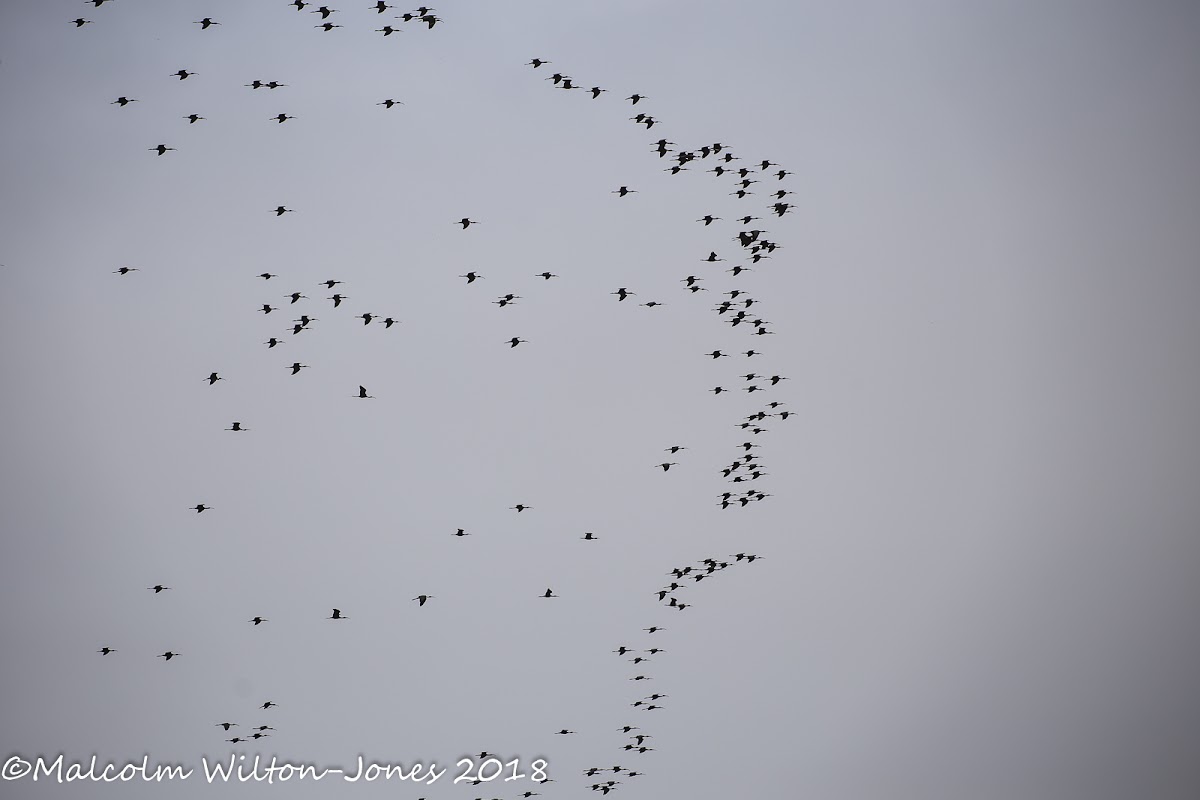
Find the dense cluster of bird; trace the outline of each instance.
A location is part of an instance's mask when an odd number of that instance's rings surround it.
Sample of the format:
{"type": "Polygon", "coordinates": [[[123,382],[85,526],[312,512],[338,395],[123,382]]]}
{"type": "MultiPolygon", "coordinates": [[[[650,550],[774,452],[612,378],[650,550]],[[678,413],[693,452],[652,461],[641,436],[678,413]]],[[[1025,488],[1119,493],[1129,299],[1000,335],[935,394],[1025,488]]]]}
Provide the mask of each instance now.
{"type": "MultiPolygon", "coordinates": [[[[434,14],[435,8],[422,6],[418,9],[393,17],[405,23],[422,23],[430,30],[443,20],[434,14]]],[[[309,10],[309,13],[318,14],[321,21],[313,27],[328,32],[344,26],[329,21],[332,15],[340,10],[323,5],[309,10]]],[[[210,16],[193,22],[201,26],[201,30],[206,30],[223,23],[213,20],[210,16]]],[[[314,4],[303,0],[291,0],[288,5],[302,12],[314,4]]],[[[398,28],[385,24],[382,28],[373,30],[387,36],[397,33],[403,32],[403,28],[398,28]]],[[[379,0],[370,9],[382,14],[395,8],[379,0]]],[[[93,24],[93,20],[77,18],[69,21],[78,28],[88,24],[93,24]]],[[[86,4],[92,5],[97,8],[113,0],[86,0],[86,4]]],[[[187,75],[180,75],[181,81],[187,75]]]]}
{"type": "MultiPolygon", "coordinates": [[[[791,173],[766,158],[741,165],[729,146],[715,141],[684,150],[664,137],[650,143],[650,153],[673,162],[665,171],[672,175],[696,171],[701,163],[713,164],[706,172],[727,183],[728,194],[741,200],[759,195],[752,185],[783,181],[791,173]]],[[[722,270],[734,280],[771,257],[781,245],[765,236],[770,232],[753,225],[762,218],[749,213],[729,220],[726,227],[737,248],[721,253],[706,246],[707,255],[692,258],[703,264],[731,264],[722,270]]],[[[670,569],[670,583],[653,591],[662,606],[679,611],[694,607],[681,592],[739,563],[752,563],[761,556],[741,552],[721,558],[708,557],[690,565],[670,569]]],[[[772,335],[771,323],[759,316],[760,301],[738,286],[721,287],[721,299],[712,307],[715,317],[750,336],[772,335]]],[[[760,444],[747,440],[737,446],[736,458],[717,470],[729,484],[754,482],[769,475],[755,453],[760,444]]],[[[724,376],[711,392],[715,395],[732,392],[738,378],[744,383],[737,388],[749,394],[770,391],[789,378],[764,370],[724,376]]],[[[342,293],[343,281],[331,278],[317,285],[333,294],[324,297],[339,314],[385,330],[401,323],[397,318],[367,311],[354,315],[340,308],[353,297],[342,293]]],[[[584,773],[590,789],[605,794],[618,790],[625,781],[645,774],[643,770],[618,765],[589,767],[584,773]]],[[[782,401],[772,400],[735,423],[753,437],[769,431],[759,424],[771,419],[786,420],[790,413],[782,401]]],[[[639,668],[627,681],[638,684],[654,679],[642,667],[664,651],[655,638],[652,646],[636,648],[621,644],[614,652],[639,668]]],[[[640,756],[657,750],[639,726],[625,725],[617,731],[625,737],[618,746],[623,754],[640,756]]],[[[756,488],[733,490],[719,492],[717,505],[723,509],[743,507],[772,495],[756,488]]],[[[319,319],[305,313],[292,320],[290,326],[263,342],[270,351],[289,341],[285,336],[310,331],[319,319]]],[[[311,299],[301,289],[280,294],[257,306],[264,316],[311,299]]],[[[559,90],[579,89],[595,101],[610,90],[577,83],[571,76],[556,72],[546,79],[559,90]]],[[[795,210],[785,199],[791,192],[782,188],[769,192],[770,204],[759,212],[781,218],[795,210]]],[[[670,473],[673,467],[686,467],[685,445],[674,444],[663,449],[669,457],[648,467],[670,473]]],[[[707,291],[718,276],[687,275],[678,281],[692,298],[707,291]]],[[[440,21],[432,8],[422,7],[397,17],[405,23],[421,23],[430,30],[440,21]]],[[[639,695],[629,706],[647,712],[661,710],[668,695],[656,692],[639,695]]],[[[273,727],[262,723],[224,741],[235,744],[269,737],[273,727]]],[[[736,352],[746,359],[764,355],[755,348],[729,352],[721,348],[695,355],[719,362],[736,352]]],[[[323,20],[317,27],[329,31],[342,25],[327,21],[339,10],[321,6],[310,10],[323,20]]],[[[650,129],[662,122],[641,109],[629,120],[650,129]]],[[[524,297],[508,291],[490,302],[503,309],[524,297]]],[[[244,85],[255,90],[286,87],[285,82],[256,80],[244,85]]],[[[296,360],[278,367],[294,375],[313,367],[296,360]]],[[[639,295],[624,285],[611,292],[619,303],[639,295]]],[[[466,230],[481,222],[465,216],[445,223],[466,230]]],[[[725,220],[711,213],[694,220],[705,229],[725,220]]],[[[620,200],[644,191],[622,185],[611,191],[620,200]]],[[[296,211],[282,204],[263,211],[278,218],[296,211]]],[[[623,99],[640,109],[649,97],[634,92],[623,99]]],[[[361,383],[348,397],[356,399],[375,399],[361,383]]],[[[470,285],[486,277],[474,270],[458,276],[470,285]]],[[[207,16],[194,22],[206,31],[222,23],[207,16]]],[[[420,609],[437,596],[423,592],[412,598],[420,609]]],[[[345,621],[352,618],[335,606],[326,620],[345,621]]],[[[227,378],[212,370],[203,381],[212,387],[227,378]]],[[[169,75],[181,82],[200,73],[181,69],[169,75]]],[[[498,343],[514,348],[529,341],[515,335],[498,343]]],[[[175,147],[159,144],[148,149],[160,156],[175,151],[175,147]]],[[[548,600],[561,597],[551,587],[532,595],[548,600]]],[[[139,99],[123,95],[110,103],[123,108],[139,99]]],[[[271,621],[257,613],[246,621],[256,628],[271,621]]],[[[242,421],[233,421],[225,432],[250,432],[242,421]]],[[[201,501],[188,509],[200,514],[216,507],[201,501]]],[[[170,649],[155,656],[167,662],[183,654],[170,649]]],[[[297,118],[281,113],[265,118],[281,124],[297,118]]],[[[526,64],[536,70],[553,63],[536,57],[526,64]]],[[[394,8],[381,1],[370,7],[380,15],[394,8]]],[[[280,277],[277,273],[264,272],[254,276],[267,283],[280,277]]],[[[651,637],[667,629],[655,624],[641,631],[651,637]]],[[[219,722],[214,725],[228,734],[239,722],[219,722]]],[[[521,501],[510,508],[519,514],[535,508],[521,501]]],[[[559,276],[546,270],[531,277],[548,281],[559,276]]],[[[207,118],[196,113],[184,117],[190,126],[207,118]]],[[[402,29],[386,25],[377,31],[388,37],[402,29]]],[[[667,304],[649,299],[637,305],[653,309],[667,304]]],[[[149,588],[157,595],[173,588],[157,583],[149,588]]],[[[113,272],[126,276],[140,268],[123,266],[113,272]]],[[[97,652],[105,656],[120,652],[107,644],[97,652]]],[[[257,707],[264,712],[278,705],[269,699],[257,707]]],[[[290,5],[303,12],[310,3],[295,0],[290,5]]],[[[377,104],[391,108],[401,102],[390,98],[377,104]]],[[[585,532],[582,541],[599,541],[594,532],[585,532]]],[[[88,0],[97,8],[113,0],[88,0]]],[[[472,535],[460,527],[452,535],[462,537],[472,535]]],[[[565,727],[554,733],[565,736],[576,733],[565,727]]],[[[92,22],[82,18],[73,21],[77,28],[92,22]]],[[[538,793],[526,790],[521,796],[532,797],[538,793]]]]}
{"type": "MultiPolygon", "coordinates": [[[[774,181],[777,186],[791,173],[768,159],[755,160],[747,166],[736,166],[742,159],[734,154],[729,146],[720,142],[706,143],[685,151],[664,137],[651,143],[651,148],[658,158],[676,162],[665,170],[674,176],[692,169],[695,163],[711,159],[714,166],[705,171],[724,180],[733,180],[731,194],[741,200],[757,194],[749,188],[755,184],[774,181]]],[[[765,237],[769,231],[753,226],[763,218],[747,213],[730,221],[730,240],[738,245],[738,258],[727,258],[712,249],[698,261],[707,264],[738,262],[724,270],[735,278],[772,256],[781,245],[765,237]]],[[[712,310],[733,328],[739,328],[754,336],[774,335],[769,322],[750,309],[762,304],[744,289],[735,286],[722,290],[721,299],[712,310]]],[[[746,441],[733,461],[718,471],[730,484],[756,481],[769,475],[750,450],[758,446],[746,441]]],[[[760,424],[771,418],[787,420],[791,412],[780,409],[784,401],[773,400],[735,424],[755,437],[769,430],[760,424]]],[[[749,395],[770,390],[789,378],[776,374],[750,372],[739,376],[747,382],[738,388],[749,395]]],[[[756,488],[740,492],[726,491],[719,493],[720,508],[742,507],[771,495],[756,488]]],[[[794,192],[780,187],[771,191],[765,213],[779,218],[794,211],[794,206],[783,199],[794,192]]],[[[545,79],[560,90],[583,89],[571,76],[556,71],[545,79]]],[[[688,275],[680,279],[685,291],[693,295],[711,290],[702,284],[708,280],[696,275],[688,275]]],[[[661,122],[651,114],[641,112],[630,119],[648,129],[661,122]]],[[[612,294],[621,302],[638,295],[627,287],[618,287],[612,294]]],[[[723,219],[713,214],[706,214],[695,221],[706,228],[723,219]]],[[[622,184],[610,193],[624,198],[639,191],[622,184]]],[[[525,64],[537,70],[553,62],[535,57],[525,64]]],[[[636,92],[624,98],[634,106],[650,98],[636,92]]],[[[587,92],[594,101],[609,90],[594,85],[587,92]]],[[[720,348],[704,355],[714,360],[732,356],[720,348]]],[[[731,392],[732,388],[724,382],[710,390],[714,395],[731,392]]],[[[762,355],[762,351],[751,348],[740,353],[748,358],[762,355]]],[[[652,299],[638,305],[653,308],[666,304],[652,299]]],[[[664,462],[658,465],[665,472],[678,463],[664,462]]]]}

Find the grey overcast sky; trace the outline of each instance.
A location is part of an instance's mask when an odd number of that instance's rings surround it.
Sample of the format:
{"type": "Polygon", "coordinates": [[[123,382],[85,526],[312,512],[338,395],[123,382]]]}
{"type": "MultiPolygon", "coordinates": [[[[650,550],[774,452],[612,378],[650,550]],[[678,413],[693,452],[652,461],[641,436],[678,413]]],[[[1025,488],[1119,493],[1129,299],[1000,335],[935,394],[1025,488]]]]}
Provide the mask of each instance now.
{"type": "Polygon", "coordinates": [[[1188,2],[711,2],[703,0],[438,2],[434,28],[370,11],[368,0],[337,3],[330,32],[286,1],[6,0],[0,6],[0,413],[0,601],[0,755],[185,764],[199,774],[171,785],[3,783],[3,798],[401,797],[580,798],[596,780],[618,779],[618,798],[827,798],[831,800],[1190,800],[1200,795],[1200,427],[1200,157],[1200,9],[1188,2]],[[448,765],[485,749],[508,759],[546,758],[554,783],[398,783],[204,784],[199,764],[238,753],[354,770],[357,760],[448,765]],[[766,158],[792,173],[782,181],[753,170],[749,198],[699,154],[679,176],[663,172],[676,155],[719,141],[748,168],[766,158]],[[672,570],[710,557],[731,565],[674,592],[682,612],[657,600],[672,570]],[[752,439],[764,477],[731,485],[721,473],[752,439]],[[753,266],[733,236],[753,226],[780,248],[753,266]],[[771,336],[714,310],[735,289],[771,336]],[[758,436],[735,426],[774,400],[792,415],[764,418],[758,436]],[[723,510],[719,494],[753,486],[771,496],[723,510]],[[653,752],[626,752],[621,725],[639,726],[653,752]],[[604,94],[562,90],[546,79],[555,69],[604,94]],[[773,217],[768,192],[783,187],[793,211],[773,217]],[[276,729],[256,743],[226,743],[261,724],[276,729]],[[612,650],[663,648],[640,665],[612,650]],[[653,693],[669,695],[652,712],[630,704],[653,693]],[[301,313],[316,319],[298,336],[288,329],[301,313]],[[643,110],[659,122],[650,130],[628,119],[643,110]],[[335,310],[325,279],[349,299],[335,310]],[[777,387],[741,374],[787,376],[777,387]]]}

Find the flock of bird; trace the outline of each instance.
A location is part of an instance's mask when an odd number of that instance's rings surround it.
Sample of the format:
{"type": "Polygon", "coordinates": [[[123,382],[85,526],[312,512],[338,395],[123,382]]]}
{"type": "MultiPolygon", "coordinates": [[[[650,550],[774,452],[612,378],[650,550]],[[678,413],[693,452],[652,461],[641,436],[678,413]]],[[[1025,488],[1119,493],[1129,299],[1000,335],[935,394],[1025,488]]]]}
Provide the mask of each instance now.
{"type": "MultiPolygon", "coordinates": [[[[761,195],[755,184],[778,185],[791,173],[768,159],[743,162],[727,145],[716,141],[685,149],[662,137],[649,143],[651,154],[671,165],[663,170],[672,175],[701,171],[712,174],[726,194],[742,201],[761,195]]],[[[733,247],[727,251],[708,250],[692,256],[698,264],[721,265],[732,280],[761,267],[781,247],[756,225],[762,218],[750,211],[729,221],[708,213],[694,221],[705,229],[724,221],[733,247]]],[[[736,284],[718,287],[719,275],[711,277],[689,274],[678,279],[686,296],[720,290],[719,300],[711,307],[715,317],[751,337],[772,335],[771,323],[759,316],[760,301],[736,284]]],[[[738,563],[751,564],[761,556],[741,552],[671,568],[666,585],[652,590],[661,605],[679,611],[694,607],[685,591],[738,563]]],[[[760,443],[748,439],[737,446],[734,458],[717,470],[730,485],[753,483],[769,475],[757,455],[760,443]]],[[[722,372],[712,394],[770,392],[788,378],[768,370],[722,372]]],[[[639,687],[652,678],[643,668],[667,650],[659,645],[663,626],[651,625],[641,631],[654,639],[638,646],[622,644],[612,651],[638,668],[627,680],[639,687]]],[[[646,771],[640,767],[590,766],[584,773],[589,789],[608,795],[646,771]]],[[[755,438],[768,431],[762,426],[769,419],[787,420],[791,412],[783,409],[784,401],[772,399],[733,424],[755,438]]],[[[656,751],[653,735],[632,724],[620,727],[617,753],[634,758],[656,751]]],[[[718,495],[716,505],[723,509],[743,507],[772,495],[757,488],[730,487],[718,495]]],[[[238,722],[222,721],[214,725],[229,734],[235,726],[242,732],[224,740],[235,745],[268,737],[276,728],[263,724],[243,728],[238,722]]],[[[289,341],[286,337],[308,332],[319,319],[305,313],[290,321],[290,326],[262,343],[271,350],[289,341]]],[[[769,217],[781,218],[795,209],[785,199],[791,192],[780,187],[765,193],[770,204],[754,210],[769,217]]],[[[546,78],[557,90],[580,90],[595,101],[610,91],[599,86],[588,87],[557,71],[546,78]]],[[[280,294],[258,306],[264,317],[310,299],[302,289],[280,294]]],[[[735,353],[755,364],[764,353],[753,346],[741,351],[722,347],[694,355],[719,363],[735,353]]],[[[317,285],[333,294],[324,296],[338,314],[349,315],[341,306],[353,297],[342,293],[343,281],[331,278],[317,285]]],[[[623,99],[640,110],[630,120],[649,129],[663,122],[643,109],[648,97],[634,92],[623,99]]],[[[629,708],[647,712],[663,710],[668,694],[656,691],[630,700],[629,708]]],[[[673,444],[663,449],[668,459],[646,467],[667,472],[685,461],[686,445],[673,444]]],[[[422,7],[397,17],[405,23],[422,23],[430,30],[441,20],[430,7],[422,7]]],[[[388,329],[401,323],[397,318],[364,311],[352,317],[366,326],[388,329]]],[[[329,31],[341,25],[327,21],[339,10],[321,6],[311,10],[323,20],[317,27],[329,31]]],[[[622,185],[612,190],[618,203],[647,192],[622,185]]],[[[512,292],[499,295],[491,302],[502,309],[525,298],[512,292]]],[[[618,303],[640,296],[624,285],[611,292],[618,303]]],[[[297,360],[279,367],[295,375],[312,367],[297,360]]],[[[464,217],[445,223],[467,230],[481,221],[464,217]]],[[[255,80],[245,86],[275,90],[288,84],[255,80]]],[[[470,286],[486,276],[471,270],[459,276],[470,286]]],[[[336,606],[326,619],[338,622],[353,619],[336,606]]],[[[203,380],[210,388],[227,378],[212,370],[203,380]]],[[[530,341],[516,335],[497,344],[515,348],[530,341]]],[[[411,599],[421,608],[436,598],[434,594],[421,593],[411,599]]],[[[540,71],[554,62],[535,57],[525,65],[540,71]]],[[[222,23],[206,16],[195,23],[205,31],[222,23]]],[[[349,398],[375,399],[361,383],[349,398]]],[[[295,210],[281,204],[264,212],[280,217],[295,210]]],[[[552,600],[561,596],[550,586],[533,596],[552,600]]],[[[182,69],[170,74],[181,82],[200,73],[182,69]]],[[[242,433],[254,430],[235,420],[225,431],[242,433]]],[[[122,108],[139,100],[123,95],[110,102],[122,108]]],[[[257,613],[246,621],[256,628],[271,621],[257,613]]],[[[161,143],[148,149],[160,156],[176,149],[161,143]]],[[[201,501],[189,509],[199,514],[217,508],[201,501]]],[[[156,656],[168,662],[183,654],[170,649],[156,656]]],[[[509,508],[519,514],[535,508],[523,501],[509,508]]],[[[380,1],[370,8],[380,15],[394,8],[380,1]]],[[[668,305],[658,300],[645,300],[638,305],[653,309],[668,305]]],[[[255,276],[268,284],[280,275],[265,271],[255,276]]],[[[115,273],[126,277],[140,268],[123,265],[115,273]]],[[[547,282],[560,276],[547,271],[532,276],[547,282]]],[[[296,119],[285,113],[268,118],[279,123],[296,119]]],[[[197,113],[185,117],[189,125],[207,119],[197,113]]],[[[268,699],[256,707],[265,712],[278,704],[268,699]]],[[[157,584],[148,588],[158,595],[173,587],[157,584]]],[[[301,12],[311,3],[296,0],[289,4],[301,12]]],[[[385,37],[401,31],[388,25],[379,30],[385,37]]],[[[106,645],[97,652],[106,657],[119,651],[106,645]]],[[[96,9],[114,0],[88,0],[96,9]]],[[[580,539],[593,542],[600,538],[588,531],[580,539]]],[[[389,108],[401,102],[389,98],[379,104],[389,108]]],[[[92,22],[81,17],[73,21],[78,28],[92,22]]],[[[461,527],[451,535],[462,537],[471,535],[461,527]]],[[[555,734],[569,736],[576,732],[565,727],[555,734]]],[[[539,794],[526,790],[521,797],[539,794]]]]}

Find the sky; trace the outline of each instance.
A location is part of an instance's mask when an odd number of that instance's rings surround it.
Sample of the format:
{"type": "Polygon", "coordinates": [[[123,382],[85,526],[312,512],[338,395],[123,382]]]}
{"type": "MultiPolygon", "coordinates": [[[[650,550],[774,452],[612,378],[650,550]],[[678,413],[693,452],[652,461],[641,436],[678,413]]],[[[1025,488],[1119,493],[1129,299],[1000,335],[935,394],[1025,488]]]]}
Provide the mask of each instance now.
{"type": "Polygon", "coordinates": [[[812,797],[839,800],[1194,798],[1200,788],[1200,668],[1199,317],[1200,11],[1184,2],[610,2],[439,3],[433,28],[342,2],[323,31],[318,16],[280,1],[8,0],[0,5],[0,413],[0,601],[0,755],[6,758],[185,765],[197,774],[169,784],[6,781],[4,798],[258,797],[277,790],[260,782],[206,784],[200,764],[243,755],[355,772],[358,761],[451,768],[438,782],[289,780],[293,797],[570,798],[610,778],[618,798],[812,797]],[[487,751],[528,771],[542,758],[553,780],[453,784],[457,760],[487,751]],[[698,150],[717,141],[751,171],[748,198],[698,150]],[[730,564],[658,601],[674,570],[709,558],[730,564]],[[750,441],[764,476],[734,484],[722,473],[750,441]],[[779,248],[754,265],[733,237],[752,227],[779,248]],[[747,297],[768,335],[727,323],[747,297]],[[765,499],[721,508],[720,494],[753,486],[765,499]],[[554,70],[601,95],[555,88],[554,70]],[[768,193],[780,187],[792,209],[775,217],[768,193]],[[697,155],[678,176],[664,171],[680,151],[697,155]],[[631,724],[653,751],[626,751],[631,724]],[[763,409],[760,435],[737,427],[763,409]],[[230,744],[265,724],[270,737],[230,744]],[[659,710],[631,704],[663,693],[659,710]]]}

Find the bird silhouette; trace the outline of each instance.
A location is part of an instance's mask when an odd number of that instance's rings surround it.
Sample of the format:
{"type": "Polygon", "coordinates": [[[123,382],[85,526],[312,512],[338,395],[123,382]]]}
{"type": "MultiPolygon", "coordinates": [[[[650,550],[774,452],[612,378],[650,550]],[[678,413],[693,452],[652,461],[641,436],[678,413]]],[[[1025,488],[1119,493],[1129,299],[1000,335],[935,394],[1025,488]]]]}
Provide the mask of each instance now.
{"type": "Polygon", "coordinates": [[[123,266],[114,271],[114,274],[119,274],[124,275],[130,272],[135,271],[139,271],[138,268],[134,268],[126,266],[123,266]]]}
{"type": "Polygon", "coordinates": [[[189,120],[189,124],[193,124],[197,121],[207,119],[197,114],[190,114],[183,117],[185,119],[189,120]]]}
{"type": "Polygon", "coordinates": [[[377,104],[378,105],[382,105],[389,109],[396,105],[400,104],[401,105],[405,103],[390,98],[377,104]]]}
{"type": "Polygon", "coordinates": [[[231,427],[224,430],[237,432],[248,431],[249,429],[241,427],[241,422],[233,422],[231,427]]]}
{"type": "Polygon", "coordinates": [[[282,123],[286,121],[291,119],[295,119],[296,117],[288,115],[284,113],[281,113],[273,117],[268,118],[275,121],[278,123],[282,123]]]}
{"type": "Polygon", "coordinates": [[[121,96],[109,104],[117,104],[123,107],[129,104],[129,103],[138,102],[138,100],[128,98],[124,96],[121,96]]]}
{"type": "Polygon", "coordinates": [[[285,207],[281,205],[272,210],[276,217],[281,216],[285,213],[293,213],[295,210],[285,208],[285,207]]]}
{"type": "Polygon", "coordinates": [[[224,380],[223,378],[219,377],[217,372],[212,372],[205,380],[211,385],[220,380],[224,380]]]}
{"type": "Polygon", "coordinates": [[[337,620],[344,619],[348,619],[348,617],[343,616],[340,609],[334,608],[331,615],[328,619],[333,619],[337,620]]]}
{"type": "Polygon", "coordinates": [[[214,25],[220,25],[221,23],[213,21],[211,18],[207,17],[199,21],[192,23],[201,25],[202,30],[206,30],[210,27],[214,25]]]}
{"type": "Polygon", "coordinates": [[[412,599],[419,602],[419,606],[423,606],[428,600],[435,597],[431,595],[426,595],[422,594],[412,599]]]}
{"type": "Polygon", "coordinates": [[[510,348],[515,348],[521,343],[527,343],[527,340],[521,339],[517,337],[513,337],[512,339],[508,340],[509,345],[510,343],[510,348]]]}
{"type": "Polygon", "coordinates": [[[637,193],[637,190],[633,190],[629,189],[625,186],[620,186],[618,190],[615,190],[610,193],[615,193],[622,197],[623,197],[630,193],[637,193]]]}
{"type": "Polygon", "coordinates": [[[195,510],[198,514],[213,508],[202,503],[196,506],[190,507],[189,506],[189,510],[195,510]]]}
{"type": "Polygon", "coordinates": [[[455,223],[461,225],[464,230],[468,228],[471,224],[480,224],[476,221],[471,220],[465,217],[455,223]]]}
{"type": "Polygon", "coordinates": [[[364,386],[360,385],[358,394],[353,397],[361,399],[374,399],[373,397],[367,394],[367,391],[364,386]]]}
{"type": "Polygon", "coordinates": [[[147,589],[152,591],[156,594],[163,592],[161,591],[171,590],[172,587],[167,586],[159,584],[151,587],[147,587],[147,589]]]}
{"type": "Polygon", "coordinates": [[[180,655],[180,653],[176,653],[171,651],[168,651],[163,654],[156,656],[163,658],[167,661],[171,660],[172,658],[180,655]]]}
{"type": "Polygon", "coordinates": [[[181,69],[176,72],[171,74],[171,77],[178,77],[181,81],[186,79],[191,76],[198,74],[199,73],[190,72],[184,69],[181,69]]]}
{"type": "Polygon", "coordinates": [[[551,598],[558,597],[558,595],[554,594],[550,588],[547,588],[544,594],[541,595],[542,598],[551,598]]]}
{"type": "Polygon", "coordinates": [[[303,365],[298,362],[294,362],[289,368],[292,372],[293,375],[297,374],[300,370],[304,368],[308,368],[308,365],[303,365]]]}
{"type": "Polygon", "coordinates": [[[149,148],[147,149],[151,151],[156,151],[159,156],[163,155],[167,152],[176,150],[176,148],[166,146],[165,144],[160,144],[155,147],[149,148]]]}
{"type": "Polygon", "coordinates": [[[97,652],[105,656],[111,653],[117,652],[117,650],[113,648],[108,647],[104,647],[97,651],[97,652]]]}
{"type": "Polygon", "coordinates": [[[264,622],[269,621],[268,619],[256,616],[247,622],[253,623],[256,626],[264,622]]]}

